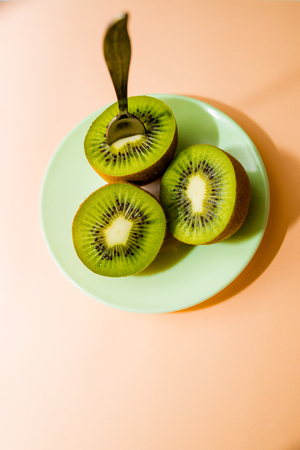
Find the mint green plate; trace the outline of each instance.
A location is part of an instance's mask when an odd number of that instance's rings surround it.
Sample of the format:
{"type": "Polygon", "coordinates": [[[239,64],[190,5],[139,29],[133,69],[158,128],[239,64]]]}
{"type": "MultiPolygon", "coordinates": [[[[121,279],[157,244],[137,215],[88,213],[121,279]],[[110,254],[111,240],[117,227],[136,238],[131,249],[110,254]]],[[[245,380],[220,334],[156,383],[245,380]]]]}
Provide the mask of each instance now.
{"type": "MultiPolygon", "coordinates": [[[[261,158],[251,139],[232,119],[212,106],[191,98],[173,95],[153,95],[168,104],[177,119],[179,137],[178,152],[193,144],[204,143],[215,145],[231,154],[241,162],[248,173],[250,179],[252,195],[249,213],[244,224],[238,232],[228,240],[213,245],[195,247],[184,244],[175,245],[176,241],[168,238],[163,250],[148,268],[140,274],[124,278],[108,278],[97,275],[87,269],[78,258],[73,247],[71,230],[73,218],[80,204],[94,191],[105,183],[91,167],[86,159],[83,148],[83,141],[90,124],[105,108],[100,109],[86,118],[67,135],[54,154],[47,169],[43,182],[40,200],[40,213],[42,229],[47,246],[55,262],[65,275],[80,289],[92,298],[112,307],[138,313],[161,313],[175,311],[190,307],[206,300],[222,290],[236,278],[252,259],[262,239],[267,223],[269,208],[269,188],[266,172],[261,158]]],[[[146,187],[154,193],[158,191],[158,182],[146,187]]]]}

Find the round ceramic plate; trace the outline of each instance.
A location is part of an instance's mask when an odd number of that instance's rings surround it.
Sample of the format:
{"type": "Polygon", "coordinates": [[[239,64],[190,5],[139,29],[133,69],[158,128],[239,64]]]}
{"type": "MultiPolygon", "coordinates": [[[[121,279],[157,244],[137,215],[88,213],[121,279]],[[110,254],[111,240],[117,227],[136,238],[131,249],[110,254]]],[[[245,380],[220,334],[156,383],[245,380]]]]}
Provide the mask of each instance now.
{"type": "MultiPolygon", "coordinates": [[[[222,290],[236,278],[252,259],[262,239],[267,223],[269,208],[269,188],[266,172],[260,156],[251,139],[232,119],[212,106],[191,98],[173,95],[153,95],[165,102],[172,109],[177,122],[179,139],[177,152],[197,143],[205,143],[217,146],[231,154],[242,163],[248,173],[251,185],[252,198],[247,219],[239,231],[229,239],[217,244],[206,246],[189,246],[168,238],[164,247],[152,264],[140,274],[124,278],[110,278],[96,275],[84,266],[75,253],[72,241],[72,222],[79,205],[94,191],[105,184],[89,164],[84,154],[83,143],[86,134],[92,122],[105,108],[99,110],[89,116],[70,132],[56,151],[47,169],[42,186],[40,202],[40,212],[43,234],[51,255],[62,272],[80,289],[92,298],[112,307],[128,311],[143,313],[159,313],[175,311],[187,308],[204,301],[222,290]]],[[[158,189],[158,183],[145,187],[155,193],[158,189]]]]}

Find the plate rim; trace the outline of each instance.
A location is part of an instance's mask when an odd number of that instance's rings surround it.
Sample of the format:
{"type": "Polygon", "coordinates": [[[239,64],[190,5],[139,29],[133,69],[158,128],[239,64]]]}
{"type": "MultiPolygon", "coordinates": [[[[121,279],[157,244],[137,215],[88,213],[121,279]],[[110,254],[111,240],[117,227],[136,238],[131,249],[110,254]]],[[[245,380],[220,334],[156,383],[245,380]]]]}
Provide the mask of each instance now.
{"type": "Polygon", "coordinates": [[[154,97],[159,99],[176,98],[199,104],[204,106],[206,110],[210,109],[222,116],[241,132],[251,144],[254,150],[260,166],[265,188],[264,194],[266,203],[264,214],[264,219],[260,229],[261,236],[253,250],[251,256],[234,277],[222,287],[217,289],[208,297],[204,299],[189,302],[185,301],[183,305],[174,307],[168,307],[149,309],[142,309],[125,306],[118,304],[112,303],[89,292],[74,280],[67,272],[56,256],[48,240],[43,213],[43,198],[46,187],[48,175],[55,160],[61,148],[78,127],[82,126],[82,123],[99,114],[114,102],[108,104],[96,110],[85,117],[70,130],[59,144],[50,159],[46,168],[41,185],[39,201],[39,215],[42,233],[46,246],[51,256],[55,263],[68,280],[87,296],[100,303],[113,308],[119,310],[141,314],[160,314],[181,311],[193,307],[210,299],[221,292],[235,280],[245,269],[253,258],[262,242],[268,224],[270,208],[270,190],[268,176],[263,160],[258,150],[250,137],[239,124],[224,112],[204,101],[188,96],[176,94],[157,94],[143,94],[154,97]]]}

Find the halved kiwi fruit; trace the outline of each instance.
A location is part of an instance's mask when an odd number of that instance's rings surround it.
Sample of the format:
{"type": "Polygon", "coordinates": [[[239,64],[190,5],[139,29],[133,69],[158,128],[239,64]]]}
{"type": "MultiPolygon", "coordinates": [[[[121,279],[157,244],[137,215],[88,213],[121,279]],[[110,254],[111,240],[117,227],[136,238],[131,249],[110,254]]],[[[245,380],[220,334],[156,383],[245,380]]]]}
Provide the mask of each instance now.
{"type": "Polygon", "coordinates": [[[168,106],[160,100],[147,96],[128,97],[128,111],[142,121],[146,130],[146,135],[137,135],[121,139],[110,145],[107,144],[106,135],[107,129],[111,121],[118,113],[118,104],[114,103],[94,120],[85,138],[84,147],[86,156],[90,164],[103,179],[109,182],[127,181],[139,185],[146,185],[158,179],[164,172],[167,166],[174,156],[178,140],[177,125],[173,114],[168,106]]]}
{"type": "Polygon", "coordinates": [[[90,270],[101,275],[113,277],[121,277],[135,274],[146,268],[153,260],[159,251],[164,239],[166,228],[166,219],[162,208],[154,197],[139,187],[125,183],[112,183],[104,186],[93,193],[81,204],[74,218],[72,229],[73,242],[77,255],[90,270]]]}
{"type": "Polygon", "coordinates": [[[235,233],[242,225],[246,217],[249,207],[251,192],[249,178],[244,168],[233,156],[214,146],[202,144],[192,146],[183,151],[171,162],[162,179],[160,194],[160,200],[166,214],[168,227],[175,238],[185,243],[194,245],[205,244],[212,244],[226,239],[235,233]]]}

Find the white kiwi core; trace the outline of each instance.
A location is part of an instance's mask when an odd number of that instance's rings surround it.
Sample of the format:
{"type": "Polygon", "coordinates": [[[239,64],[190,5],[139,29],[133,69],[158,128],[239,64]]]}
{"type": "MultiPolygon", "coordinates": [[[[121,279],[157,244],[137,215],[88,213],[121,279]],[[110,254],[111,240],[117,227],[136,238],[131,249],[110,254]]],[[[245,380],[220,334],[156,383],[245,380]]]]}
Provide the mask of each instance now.
{"type": "Polygon", "coordinates": [[[116,149],[117,150],[118,150],[129,143],[133,143],[140,140],[143,136],[144,135],[139,134],[137,135],[135,135],[123,138],[116,141],[112,144],[116,149]]]}
{"type": "Polygon", "coordinates": [[[193,213],[201,213],[203,210],[203,204],[206,193],[206,184],[204,180],[198,175],[195,175],[190,178],[186,193],[191,202],[192,206],[192,209],[193,213]]]}
{"type": "Polygon", "coordinates": [[[125,245],[128,239],[130,231],[133,225],[132,221],[128,220],[121,216],[112,222],[112,223],[105,231],[106,239],[108,246],[120,245],[121,244],[125,245]]]}

